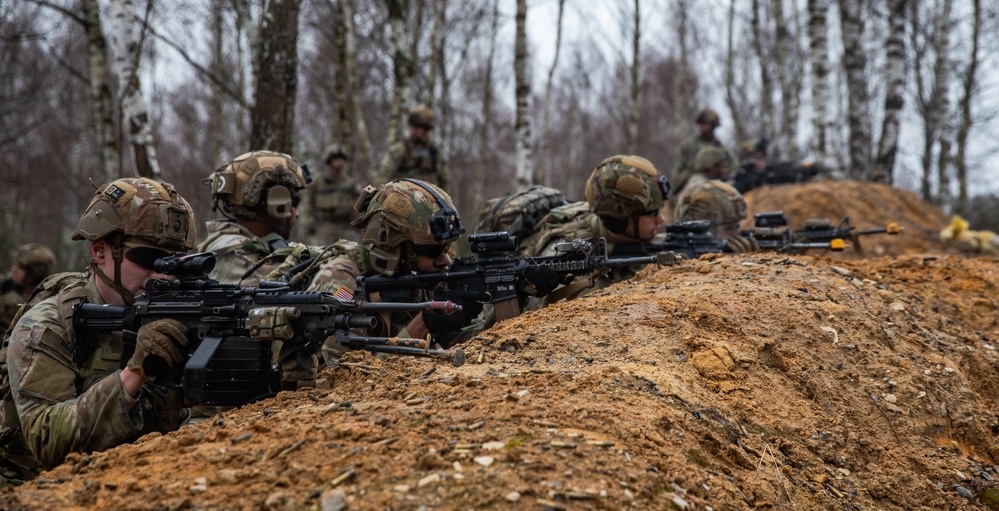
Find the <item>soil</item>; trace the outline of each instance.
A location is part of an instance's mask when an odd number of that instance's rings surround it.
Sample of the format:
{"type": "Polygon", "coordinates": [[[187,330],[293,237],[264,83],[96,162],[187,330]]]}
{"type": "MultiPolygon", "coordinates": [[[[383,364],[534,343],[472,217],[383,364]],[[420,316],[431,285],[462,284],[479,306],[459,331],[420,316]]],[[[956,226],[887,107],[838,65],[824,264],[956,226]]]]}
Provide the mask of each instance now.
{"type": "Polygon", "coordinates": [[[906,229],[897,239],[878,234],[864,239],[867,259],[854,252],[795,256],[773,254],[711,255],[670,268],[648,268],[630,281],[503,322],[464,345],[470,362],[457,368],[422,359],[393,357],[385,360],[352,351],[341,366],[323,369],[316,390],[283,393],[166,435],[152,434],[105,452],[74,456],[36,481],[0,493],[3,509],[466,510],[470,509],[943,510],[993,506],[999,472],[999,375],[996,258],[958,256],[934,239],[948,219],[910,193],[871,184],[827,182],[760,189],[747,197],[752,212],[782,208],[797,226],[804,218],[849,216],[860,229],[899,221],[906,229]]]}

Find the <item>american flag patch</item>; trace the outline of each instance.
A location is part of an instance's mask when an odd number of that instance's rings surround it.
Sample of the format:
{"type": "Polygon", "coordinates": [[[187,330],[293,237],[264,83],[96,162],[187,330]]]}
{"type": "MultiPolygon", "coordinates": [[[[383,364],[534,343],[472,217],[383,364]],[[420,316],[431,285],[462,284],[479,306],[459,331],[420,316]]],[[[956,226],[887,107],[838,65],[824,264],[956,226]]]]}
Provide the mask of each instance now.
{"type": "Polygon", "coordinates": [[[334,294],[334,297],[341,300],[353,300],[353,294],[351,290],[344,286],[340,286],[334,294]]]}

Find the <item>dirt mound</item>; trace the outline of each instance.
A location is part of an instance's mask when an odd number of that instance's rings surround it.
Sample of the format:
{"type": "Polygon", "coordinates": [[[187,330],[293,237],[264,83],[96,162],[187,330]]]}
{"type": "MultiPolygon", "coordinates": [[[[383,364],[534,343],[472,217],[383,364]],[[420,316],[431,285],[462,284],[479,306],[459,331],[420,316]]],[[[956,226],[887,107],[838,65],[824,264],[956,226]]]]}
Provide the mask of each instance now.
{"type": "MultiPolygon", "coordinates": [[[[857,229],[883,228],[893,222],[903,226],[904,232],[899,236],[875,235],[862,237],[861,245],[865,256],[889,256],[913,253],[956,253],[956,249],[948,246],[939,240],[939,233],[949,222],[947,216],[912,192],[874,183],[826,180],[813,183],[767,186],[752,190],[745,195],[750,218],[757,213],[773,211],[784,211],[792,228],[800,228],[806,219],[825,218],[837,223],[847,216],[857,229]]],[[[839,258],[858,258],[857,251],[849,249],[834,255],[839,258]]],[[[751,227],[751,220],[743,227],[751,227]]]]}
{"type": "Polygon", "coordinates": [[[468,343],[469,363],[459,369],[411,358],[379,359],[353,352],[342,366],[323,370],[318,389],[279,395],[166,435],[154,434],[103,453],[76,455],[32,483],[0,493],[0,508],[7,509],[521,509],[836,509],[939,510],[989,504],[999,473],[999,375],[996,259],[921,254],[862,260],[799,256],[713,254],[675,267],[645,270],[634,280],[504,322],[468,343]]]}

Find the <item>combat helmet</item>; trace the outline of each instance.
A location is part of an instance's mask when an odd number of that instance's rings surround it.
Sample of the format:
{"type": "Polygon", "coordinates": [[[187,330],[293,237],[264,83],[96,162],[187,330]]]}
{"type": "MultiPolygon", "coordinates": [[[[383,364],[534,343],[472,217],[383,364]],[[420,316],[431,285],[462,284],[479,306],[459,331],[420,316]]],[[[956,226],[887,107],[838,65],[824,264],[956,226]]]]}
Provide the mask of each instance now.
{"type": "Polygon", "coordinates": [[[753,138],[745,140],[739,144],[739,158],[744,161],[752,159],[757,151],[765,156],[770,142],[765,138],[753,138]]]}
{"type": "Polygon", "coordinates": [[[146,178],[123,178],[101,186],[81,217],[72,236],[72,240],[107,241],[111,247],[115,266],[115,274],[113,282],[91,260],[91,268],[97,275],[122,296],[126,304],[132,304],[133,296],[121,285],[120,265],[126,237],[140,238],[136,245],[171,253],[191,250],[195,246],[196,230],[193,210],[187,201],[183,199],[171,184],[146,178]]]}
{"type": "Polygon", "coordinates": [[[375,270],[384,275],[393,275],[398,269],[403,257],[407,258],[412,268],[416,266],[416,250],[422,247],[446,247],[466,231],[449,195],[437,186],[415,179],[404,178],[391,181],[377,188],[366,186],[354,209],[363,215],[351,224],[363,231],[361,243],[370,249],[370,263],[375,270]]]}
{"type": "Polygon", "coordinates": [[[699,150],[695,159],[694,166],[696,172],[705,173],[710,170],[716,165],[720,163],[728,163],[728,155],[722,148],[713,146],[706,146],[699,150]]]}
{"type": "Polygon", "coordinates": [[[38,243],[29,243],[20,247],[16,253],[15,264],[26,270],[34,281],[39,282],[53,272],[55,268],[55,254],[45,245],[38,243]]]}
{"type": "Polygon", "coordinates": [[[300,165],[289,155],[271,151],[253,151],[241,155],[219,168],[205,181],[211,185],[213,197],[213,209],[218,211],[231,220],[240,217],[267,221],[267,217],[279,220],[292,218],[292,209],[297,206],[298,197],[297,193],[311,183],[311,176],[306,166],[300,165]]]}
{"type": "Polygon", "coordinates": [[[677,207],[676,221],[709,220],[713,223],[711,227],[740,222],[747,217],[747,208],[743,196],[733,186],[718,180],[708,180],[696,183],[680,195],[677,207]]]}
{"type": "Polygon", "coordinates": [[[419,105],[410,110],[408,120],[408,124],[411,126],[421,127],[427,130],[432,130],[434,127],[434,114],[429,108],[423,105],[419,105]]]}
{"type": "Polygon", "coordinates": [[[331,160],[337,157],[341,158],[345,160],[349,160],[349,154],[343,144],[331,144],[326,147],[323,153],[322,162],[327,165],[330,164],[331,160]]]}
{"type": "Polygon", "coordinates": [[[645,158],[631,155],[617,155],[606,159],[597,166],[586,183],[585,196],[592,212],[604,219],[626,220],[659,211],[670,197],[670,186],[666,177],[659,174],[653,164],[645,158]]]}
{"type": "Polygon", "coordinates": [[[716,128],[720,126],[720,118],[717,112],[710,108],[705,108],[699,112],[696,118],[695,122],[699,124],[710,124],[716,128]]]}

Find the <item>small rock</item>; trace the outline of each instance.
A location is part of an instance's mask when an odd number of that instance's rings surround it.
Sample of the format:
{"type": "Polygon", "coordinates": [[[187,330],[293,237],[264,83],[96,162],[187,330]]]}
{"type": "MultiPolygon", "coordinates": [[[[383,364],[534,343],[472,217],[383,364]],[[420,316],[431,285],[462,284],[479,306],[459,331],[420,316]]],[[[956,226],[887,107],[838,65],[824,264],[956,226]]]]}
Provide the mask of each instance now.
{"type": "Polygon", "coordinates": [[[456,472],[462,472],[463,470],[463,468],[460,462],[456,461],[455,461],[452,466],[456,472]]]}
{"type": "Polygon", "coordinates": [[[494,462],[494,458],[490,456],[480,456],[474,458],[474,461],[480,465],[486,467],[490,466],[494,462]]]}
{"type": "Polygon", "coordinates": [[[514,491],[513,490],[504,497],[507,501],[512,502],[518,502],[521,496],[520,492],[514,491]]]}
{"type": "Polygon", "coordinates": [[[236,471],[231,469],[223,469],[217,471],[216,475],[216,479],[220,482],[229,484],[233,484],[237,482],[236,471]]]}
{"type": "Polygon", "coordinates": [[[845,476],[850,476],[851,473],[850,470],[849,470],[845,468],[839,468],[838,467],[837,472],[845,476]]]}
{"type": "Polygon", "coordinates": [[[830,269],[835,272],[841,275],[849,275],[850,271],[842,267],[838,266],[829,266],[830,269]]]}
{"type": "Polygon", "coordinates": [[[956,470],[955,468],[955,472],[958,478],[959,479],[963,480],[967,480],[969,479],[968,476],[967,476],[959,470],[956,470]]]}
{"type": "Polygon", "coordinates": [[[505,442],[493,441],[487,442],[482,444],[482,450],[496,450],[504,448],[506,444],[505,442]]]}
{"type": "Polygon", "coordinates": [[[895,312],[904,312],[905,310],[905,305],[902,303],[897,301],[890,304],[888,305],[889,309],[895,312]]]}
{"type": "Polygon", "coordinates": [[[954,373],[956,370],[954,368],[948,367],[946,367],[942,370],[946,373],[954,373]]]}
{"type": "Polygon", "coordinates": [[[401,493],[406,493],[410,491],[410,486],[402,484],[398,485],[395,485],[393,488],[394,491],[401,493]]]}
{"type": "Polygon", "coordinates": [[[674,507],[680,510],[684,510],[689,509],[689,505],[683,498],[678,495],[673,494],[671,497],[671,500],[674,507]]]}
{"type": "Polygon", "coordinates": [[[346,498],[345,492],[341,489],[337,489],[333,490],[326,490],[321,494],[320,511],[342,511],[347,509],[346,498]]]}
{"type": "Polygon", "coordinates": [[[207,485],[200,484],[196,484],[196,485],[189,486],[189,488],[188,488],[191,493],[196,494],[205,493],[207,490],[207,485]]]}
{"type": "Polygon", "coordinates": [[[897,397],[893,394],[890,393],[885,396],[885,400],[890,403],[896,403],[897,401],[897,397]]]}
{"type": "Polygon", "coordinates": [[[524,390],[518,391],[517,394],[520,397],[524,397],[528,395],[529,394],[529,390],[525,389],[524,390]]]}
{"type": "Polygon", "coordinates": [[[439,474],[435,473],[427,476],[419,480],[418,485],[421,488],[430,484],[439,482],[441,478],[439,474]]]}

